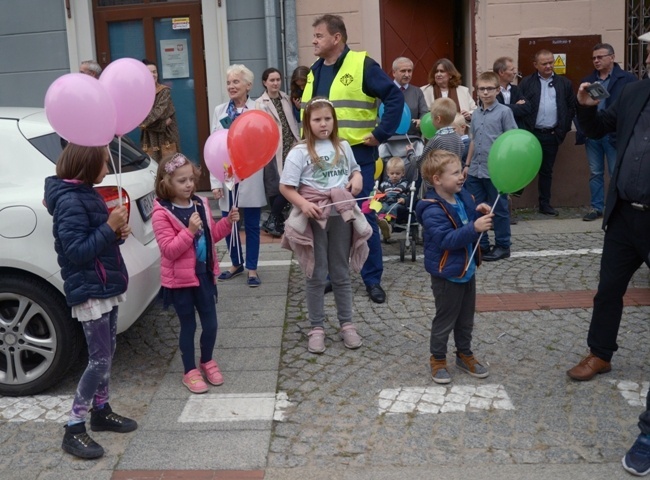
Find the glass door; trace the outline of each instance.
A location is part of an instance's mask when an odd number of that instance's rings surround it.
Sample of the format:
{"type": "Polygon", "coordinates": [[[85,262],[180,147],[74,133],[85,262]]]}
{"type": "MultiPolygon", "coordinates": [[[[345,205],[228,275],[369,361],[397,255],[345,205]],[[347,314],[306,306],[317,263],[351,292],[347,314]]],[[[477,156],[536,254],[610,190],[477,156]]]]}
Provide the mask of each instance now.
{"type": "MultiPolygon", "coordinates": [[[[111,61],[125,57],[149,60],[157,64],[159,82],[170,87],[179,129],[181,151],[191,160],[203,165],[202,148],[209,134],[209,117],[207,99],[200,2],[170,4],[155,3],[138,6],[96,8],[94,12],[99,63],[104,67],[111,61]]],[[[127,135],[136,143],[140,145],[140,130],[136,129],[127,135]]],[[[206,174],[208,170],[204,168],[200,188],[204,189],[209,187],[206,174]]]]}

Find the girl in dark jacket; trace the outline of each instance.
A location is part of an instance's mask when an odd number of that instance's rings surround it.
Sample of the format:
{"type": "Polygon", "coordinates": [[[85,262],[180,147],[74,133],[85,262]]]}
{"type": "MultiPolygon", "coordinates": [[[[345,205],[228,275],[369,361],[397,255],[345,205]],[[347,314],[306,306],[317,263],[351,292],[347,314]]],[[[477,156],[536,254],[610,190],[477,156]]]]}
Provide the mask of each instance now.
{"type": "Polygon", "coordinates": [[[91,431],[131,432],[137,428],[137,422],[113,413],[108,402],[111,365],[116,343],[118,303],[124,301],[128,282],[128,276],[119,246],[130,233],[127,208],[121,205],[110,212],[103,198],[92,186],[102,181],[108,172],[108,147],[86,147],[68,144],[57,162],[56,175],[45,179],[45,201],[48,211],[53,217],[53,233],[67,301],[73,318],[77,318],[82,324],[88,347],[89,358],[88,365],[80,380],[73,403],[69,421],[66,426],[62,446],[65,451],[81,458],[96,458],[103,455],[104,449],[86,434],[85,421],[89,410],[91,414],[91,431]]]}

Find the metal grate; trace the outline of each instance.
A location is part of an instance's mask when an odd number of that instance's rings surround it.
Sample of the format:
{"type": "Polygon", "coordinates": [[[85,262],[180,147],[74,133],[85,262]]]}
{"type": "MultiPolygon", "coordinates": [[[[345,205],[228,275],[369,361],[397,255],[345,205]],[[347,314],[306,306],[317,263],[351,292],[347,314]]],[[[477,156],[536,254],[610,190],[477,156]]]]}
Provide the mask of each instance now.
{"type": "Polygon", "coordinates": [[[650,31],[650,0],[627,0],[626,5],[626,39],[627,37],[626,61],[627,69],[639,78],[641,78],[647,75],[645,63],[646,55],[646,43],[638,41],[638,36],[642,34],[650,31]]]}

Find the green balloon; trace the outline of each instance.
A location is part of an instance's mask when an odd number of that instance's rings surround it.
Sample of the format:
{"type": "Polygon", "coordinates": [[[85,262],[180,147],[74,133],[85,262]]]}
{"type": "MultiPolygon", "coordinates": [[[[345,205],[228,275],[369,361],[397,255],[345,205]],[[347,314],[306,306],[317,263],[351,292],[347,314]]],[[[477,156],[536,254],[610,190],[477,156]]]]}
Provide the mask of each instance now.
{"type": "Polygon", "coordinates": [[[488,171],[492,182],[497,190],[501,193],[507,194],[516,192],[527,186],[536,176],[541,165],[542,157],[542,148],[536,137],[528,131],[520,129],[513,129],[502,134],[496,139],[491,148],[488,157],[488,171]]]}
{"type": "Polygon", "coordinates": [[[428,139],[433,138],[437,130],[432,122],[430,111],[423,116],[421,117],[420,122],[420,129],[424,137],[428,139]]]}

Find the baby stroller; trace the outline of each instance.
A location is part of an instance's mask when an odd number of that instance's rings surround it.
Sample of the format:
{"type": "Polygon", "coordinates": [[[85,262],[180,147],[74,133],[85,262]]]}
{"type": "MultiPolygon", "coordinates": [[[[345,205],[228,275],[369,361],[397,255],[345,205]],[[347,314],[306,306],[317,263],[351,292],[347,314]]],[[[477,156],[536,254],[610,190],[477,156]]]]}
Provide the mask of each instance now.
{"type": "Polygon", "coordinates": [[[395,135],[379,146],[379,155],[384,165],[381,176],[377,181],[377,186],[386,179],[386,164],[391,157],[400,157],[405,163],[405,176],[409,185],[409,197],[407,203],[408,212],[405,223],[394,222],[391,237],[399,240],[400,252],[400,261],[404,261],[407,250],[411,251],[411,261],[416,261],[416,242],[419,237],[419,225],[416,220],[415,207],[417,200],[417,190],[419,186],[419,172],[415,162],[409,162],[406,147],[411,144],[414,149],[414,157],[422,154],[424,147],[424,142],[419,136],[409,135],[395,135]]]}

